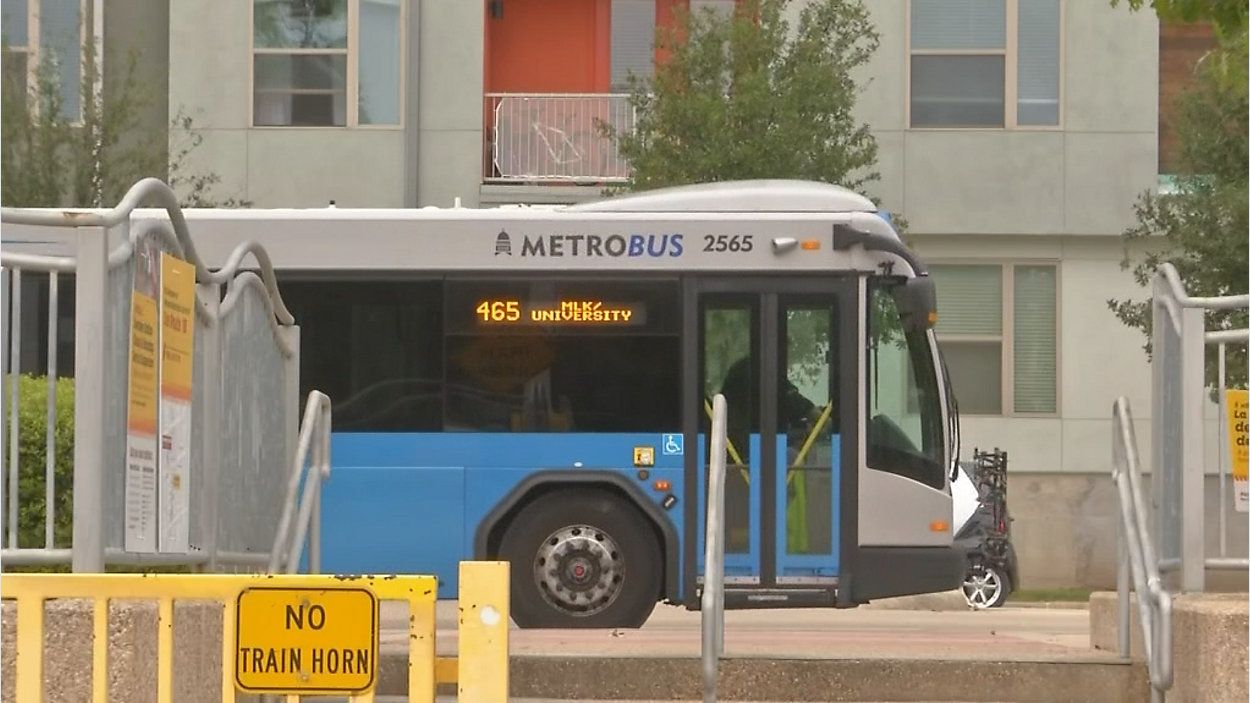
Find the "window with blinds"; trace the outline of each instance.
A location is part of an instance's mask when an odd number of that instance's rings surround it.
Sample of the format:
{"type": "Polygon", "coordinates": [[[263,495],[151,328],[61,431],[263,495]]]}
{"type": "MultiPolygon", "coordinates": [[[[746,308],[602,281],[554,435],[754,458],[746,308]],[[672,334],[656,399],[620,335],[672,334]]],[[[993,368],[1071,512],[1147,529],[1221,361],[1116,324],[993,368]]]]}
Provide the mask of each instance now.
{"type": "Polygon", "coordinates": [[[936,331],[962,413],[971,414],[997,415],[1002,413],[1003,368],[1002,361],[1003,339],[1003,268],[998,265],[951,265],[932,267],[932,274],[938,293],[939,304],[936,331]]]}
{"type": "Polygon", "coordinates": [[[1054,126],[1059,124],[1060,33],[1062,0],[911,0],[909,20],[909,110],[911,127],[971,128],[980,127],[1054,126]]]}
{"type": "Polygon", "coordinates": [[[1014,270],[1013,327],[1014,410],[1019,413],[1056,413],[1056,350],[1057,325],[1056,302],[1056,269],[1052,266],[1015,266],[1014,270]]]}
{"type": "Polygon", "coordinates": [[[628,90],[627,77],[632,74],[642,79],[648,79],[653,75],[654,62],[655,0],[611,0],[611,50],[611,87],[614,92],[624,92],[628,90]]]}
{"type": "Polygon", "coordinates": [[[1060,0],[1019,0],[1017,37],[1017,123],[1021,125],[1057,125],[1059,121],[1059,89],[1060,43],[1059,38],[1060,0]]]}
{"type": "Polygon", "coordinates": [[[404,53],[404,0],[252,0],[252,89],[253,125],[260,127],[348,127],[402,124],[402,60],[404,53]]]}
{"type": "Polygon", "coordinates": [[[1045,414],[1057,412],[1057,266],[1047,264],[934,265],[931,270],[937,290],[939,318],[935,330],[944,355],[961,413],[970,415],[1045,414]]]}

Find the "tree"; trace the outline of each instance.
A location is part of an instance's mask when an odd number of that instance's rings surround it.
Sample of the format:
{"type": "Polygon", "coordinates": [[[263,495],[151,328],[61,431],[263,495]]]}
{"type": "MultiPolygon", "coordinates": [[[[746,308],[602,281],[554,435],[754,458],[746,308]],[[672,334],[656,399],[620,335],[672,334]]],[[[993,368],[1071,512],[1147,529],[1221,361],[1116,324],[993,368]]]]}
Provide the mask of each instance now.
{"type": "MultiPolygon", "coordinates": [[[[1186,22],[1211,21],[1221,33],[1231,36],[1246,26],[1248,13],[1250,13],[1246,0],[1126,0],[1128,6],[1135,11],[1147,5],[1155,10],[1160,19],[1186,22]]],[[[1111,6],[1118,6],[1121,0],[1111,0],[1111,6]]]]}
{"type": "MultiPolygon", "coordinates": [[[[249,204],[234,198],[216,199],[211,190],[221,179],[214,173],[195,173],[188,168],[188,159],[203,138],[193,132],[190,118],[180,113],[172,121],[178,140],[171,146],[163,133],[155,140],[141,133],[141,116],[145,108],[160,98],[138,81],[138,56],[132,51],[125,69],[114,83],[101,89],[95,41],[89,39],[82,43],[82,69],[78,91],[81,110],[76,120],[66,116],[59,75],[53,56],[44,56],[34,71],[35,81],[28,86],[25,73],[5,70],[0,89],[0,201],[6,206],[29,207],[109,207],[115,205],[135,182],[150,175],[165,179],[179,194],[184,207],[240,206],[249,204]]],[[[6,63],[10,56],[5,46],[6,63]]]]}
{"type": "MultiPolygon", "coordinates": [[[[1247,42],[1247,26],[1250,21],[1250,4],[1245,0],[1126,0],[1127,5],[1135,11],[1147,6],[1153,8],[1161,21],[1190,23],[1205,22],[1212,24],[1220,41],[1220,47],[1203,59],[1204,63],[1216,66],[1210,78],[1220,80],[1227,89],[1245,91],[1247,80],[1246,56],[1249,46],[1247,42]]],[[[1118,6],[1121,0],[1110,0],[1112,6],[1118,6]]]]}
{"type": "MultiPolygon", "coordinates": [[[[1217,49],[1198,63],[1193,85],[1178,98],[1180,160],[1184,172],[1176,177],[1174,193],[1142,193],[1134,207],[1136,223],[1123,234],[1126,250],[1121,268],[1130,269],[1138,285],[1149,286],[1156,269],[1164,262],[1173,263],[1192,296],[1214,296],[1246,293],[1248,272],[1247,235],[1250,225],[1247,218],[1248,198],[1247,160],[1250,155],[1247,137],[1249,128],[1247,92],[1245,1],[1225,3],[1221,0],[1156,0],[1161,18],[1168,12],[1182,18],[1210,19],[1223,23],[1217,49]],[[1134,245],[1146,245],[1144,254],[1131,254],[1134,245]],[[1232,5],[1241,5],[1239,18],[1232,5]],[[1198,12],[1198,6],[1205,6],[1204,14],[1198,12]]],[[[1111,300],[1107,303],[1122,322],[1146,333],[1148,354],[1151,326],[1151,301],[1111,300]]],[[[1244,387],[1248,371],[1245,345],[1228,346],[1228,385],[1244,387]]],[[[1248,320],[1245,310],[1207,312],[1207,329],[1246,328],[1248,320]]],[[[1207,384],[1215,387],[1216,364],[1208,362],[1207,384]]],[[[1140,6],[1144,0],[1129,0],[1133,6],[1140,6]]]]}
{"type": "Polygon", "coordinates": [[[803,8],[794,32],[783,16],[791,0],[743,0],[732,15],[724,17],[707,8],[695,14],[678,8],[672,26],[657,29],[656,46],[662,57],[650,82],[630,77],[630,102],[638,116],[632,131],[603,127],[632,169],[625,190],[642,190],[687,183],[759,178],[796,178],[835,183],[857,191],[879,177],[873,168],[878,148],[867,124],[857,123],[853,114],[857,87],[851,73],[868,61],[879,40],[861,0],[818,0],[803,8]]]}

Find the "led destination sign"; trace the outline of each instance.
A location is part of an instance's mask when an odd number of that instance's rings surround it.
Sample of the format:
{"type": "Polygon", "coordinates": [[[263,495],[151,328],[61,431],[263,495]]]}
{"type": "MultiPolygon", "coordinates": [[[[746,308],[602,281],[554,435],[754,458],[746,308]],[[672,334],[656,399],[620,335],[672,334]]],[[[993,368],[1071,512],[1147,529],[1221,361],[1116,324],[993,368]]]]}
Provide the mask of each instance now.
{"type": "Polygon", "coordinates": [[[479,324],[495,326],[631,326],[645,324],[645,306],[635,303],[609,302],[597,299],[565,299],[548,302],[525,302],[515,299],[483,299],[475,305],[475,317],[479,324]]]}

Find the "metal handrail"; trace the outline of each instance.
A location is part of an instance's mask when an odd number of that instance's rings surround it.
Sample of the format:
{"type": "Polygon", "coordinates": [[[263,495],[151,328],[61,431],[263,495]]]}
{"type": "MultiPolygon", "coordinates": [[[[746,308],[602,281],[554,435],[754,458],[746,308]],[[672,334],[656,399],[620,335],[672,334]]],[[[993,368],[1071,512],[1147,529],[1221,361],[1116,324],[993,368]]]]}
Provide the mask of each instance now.
{"type": "MultiPolygon", "coordinates": [[[[137,564],[150,562],[153,555],[128,553],[103,546],[103,473],[79,468],[100,466],[103,449],[103,340],[109,314],[102,293],[110,274],[132,261],[137,244],[147,238],[193,265],[198,285],[195,298],[196,320],[210,330],[226,316],[246,289],[258,289],[277,348],[288,364],[299,364],[294,319],[278,291],[275,269],[266,251],[255,241],[238,244],[221,267],[212,271],[198,255],[174,190],[157,178],[145,178],[132,185],[116,207],[108,209],[0,208],[0,222],[41,227],[62,227],[76,230],[77,248],[72,257],[0,251],[0,268],[12,276],[14,302],[19,294],[22,269],[50,275],[49,350],[56,350],[57,275],[73,275],[77,282],[75,331],[76,381],[82,401],[75,406],[74,536],[71,549],[60,548],[53,539],[55,442],[47,442],[45,545],[41,548],[17,547],[16,519],[18,512],[17,383],[6,401],[12,405],[9,431],[0,440],[0,452],[8,456],[6,477],[0,477],[0,494],[9,489],[3,499],[10,536],[1,555],[5,562],[27,564],[73,563],[75,570],[101,571],[106,564],[137,564]],[[169,219],[147,214],[136,220],[134,211],[145,203],[164,210],[169,219]],[[250,255],[256,264],[245,270],[244,263],[250,255]]],[[[216,507],[212,495],[207,497],[210,533],[203,548],[179,555],[158,555],[162,563],[207,564],[213,569],[219,564],[263,565],[273,560],[273,555],[216,549],[216,507]]],[[[55,415],[55,353],[48,356],[48,432],[52,433],[55,415]]],[[[206,422],[215,422],[216,394],[205,391],[206,422]]],[[[16,364],[20,327],[14,327],[10,364],[16,364]]],[[[216,463],[205,448],[206,478],[216,463]]],[[[316,450],[328,458],[328,440],[316,450]]]]}
{"type": "Polygon", "coordinates": [[[1158,274],[1162,275],[1167,282],[1172,296],[1178,305],[1182,307],[1214,309],[1231,309],[1244,308],[1250,305],[1250,294],[1245,294],[1205,297],[1192,297],[1187,294],[1178,272],[1172,263],[1165,262],[1158,268],[1158,274]]]}
{"type": "MultiPolygon", "coordinates": [[[[153,202],[168,213],[173,236],[188,262],[195,266],[197,283],[228,283],[240,269],[243,261],[249,253],[256,260],[276,318],[280,324],[291,325],[294,321],[279,292],[273,266],[264,248],[254,241],[244,242],[235,248],[223,266],[215,270],[210,270],[197,253],[186,220],[173,189],[158,178],[150,177],[139,181],[130,188],[116,207],[106,210],[90,210],[0,207],[0,220],[6,223],[77,228],[82,227],[113,227],[126,221],[143,202],[153,202]]],[[[40,260],[44,265],[71,266],[75,259],[64,257],[47,257],[5,253],[4,259],[29,264],[40,260]]],[[[133,246],[133,241],[127,240],[109,256],[111,265],[125,258],[133,246]]],[[[156,223],[148,229],[164,228],[164,223],[156,223]]]]}
{"type": "Polygon", "coordinates": [[[205,281],[210,279],[210,274],[195,251],[184,215],[172,188],[158,178],[149,177],[136,182],[126,193],[118,205],[107,210],[0,208],[0,220],[10,223],[42,226],[79,227],[113,227],[128,220],[132,212],[145,202],[154,202],[168,213],[174,231],[190,262],[196,266],[197,280],[205,281]]]}
{"type": "Polygon", "coordinates": [[[1141,489],[1140,467],[1130,406],[1127,398],[1119,397],[1113,405],[1113,478],[1118,491],[1120,515],[1119,567],[1117,577],[1119,629],[1118,645],[1120,656],[1128,658],[1130,650],[1128,575],[1130,571],[1137,596],[1143,641],[1152,691],[1152,700],[1162,701],[1164,692],[1171,688],[1173,680],[1172,643],[1172,596],[1163,583],[1156,554],[1150,537],[1141,489]]]}
{"type": "MultiPolygon", "coordinates": [[[[1227,310],[1246,308],[1250,303],[1250,294],[1203,297],[1192,297],[1187,294],[1178,272],[1172,263],[1166,261],[1157,268],[1156,278],[1160,278],[1166,285],[1163,291],[1166,295],[1160,296],[1160,301],[1167,311],[1173,325],[1177,328],[1181,328],[1180,309],[1227,310]]],[[[1217,330],[1207,334],[1217,334],[1217,330]]]]}
{"type": "Polygon", "coordinates": [[[268,570],[272,573],[297,573],[302,558],[305,541],[309,546],[309,573],[320,573],[320,487],[330,474],[331,402],[328,396],[319,391],[314,390],[309,393],[299,435],[298,447],[291,473],[283,506],[283,511],[270,555],[268,570]],[[300,496],[301,483],[304,491],[300,496]]]}
{"type": "MultiPolygon", "coordinates": [[[[292,358],[298,350],[282,334],[282,327],[293,325],[294,319],[284,323],[279,317],[284,312],[289,317],[290,313],[277,307],[282,301],[274,302],[271,296],[267,294],[268,284],[252,272],[244,271],[226,285],[226,290],[215,317],[221,319],[228,315],[231,309],[238,304],[244,290],[250,287],[259,289],[263,293],[267,293],[260,298],[268,310],[267,318],[277,346],[281,354],[286,358],[292,358]]],[[[216,323],[215,319],[210,321],[216,323]]]]}
{"type": "Polygon", "coordinates": [[[724,550],[725,544],[724,497],[727,433],[726,425],[727,411],[725,396],[718,394],[713,398],[709,461],[703,590],[701,595],[702,663],[705,703],[715,703],[718,674],[718,663],[724,652],[724,550]]]}

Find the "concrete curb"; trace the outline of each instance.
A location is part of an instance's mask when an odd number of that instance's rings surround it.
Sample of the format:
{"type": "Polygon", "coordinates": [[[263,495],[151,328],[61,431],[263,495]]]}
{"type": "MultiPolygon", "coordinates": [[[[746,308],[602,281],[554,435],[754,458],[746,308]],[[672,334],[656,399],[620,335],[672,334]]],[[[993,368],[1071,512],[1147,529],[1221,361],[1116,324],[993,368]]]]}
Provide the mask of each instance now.
{"type": "MultiPolygon", "coordinates": [[[[1136,703],[1149,697],[1143,664],[1102,661],[996,661],[869,659],[830,660],[758,659],[729,659],[721,661],[718,696],[726,700],[840,701],[1080,701],[1090,703],[1136,703]]],[[[513,656],[510,668],[510,697],[570,700],[662,700],[701,699],[702,693],[701,663],[695,658],[513,656]]],[[[383,653],[378,695],[402,695],[406,661],[404,655],[383,653]]],[[[454,692],[450,687],[439,693],[454,692]]]]}
{"type": "MultiPolygon", "coordinates": [[[[860,607],[868,609],[902,610],[955,611],[970,610],[960,589],[937,593],[890,598],[873,601],[860,607]]],[[[1002,607],[1007,608],[1058,609],[1088,610],[1089,606],[1088,602],[1080,601],[1013,601],[1010,596],[1002,607]]]]}

